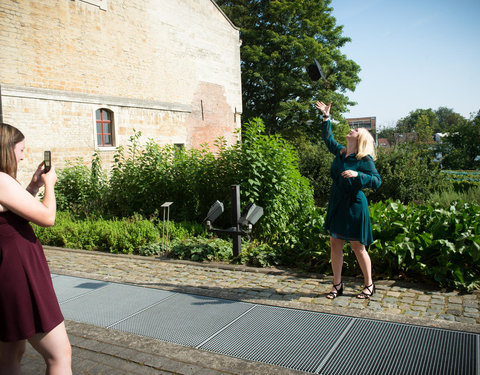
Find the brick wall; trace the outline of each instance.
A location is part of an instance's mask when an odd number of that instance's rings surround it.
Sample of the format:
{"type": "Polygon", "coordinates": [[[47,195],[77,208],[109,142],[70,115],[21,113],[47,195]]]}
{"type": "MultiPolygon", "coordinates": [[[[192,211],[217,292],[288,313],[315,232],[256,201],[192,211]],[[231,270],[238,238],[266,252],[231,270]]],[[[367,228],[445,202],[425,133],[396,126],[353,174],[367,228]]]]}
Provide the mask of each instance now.
{"type": "MultiPolygon", "coordinates": [[[[2,88],[4,121],[21,128],[27,138],[27,158],[18,172],[24,180],[33,173],[34,167],[41,160],[44,149],[51,149],[57,168],[63,167],[67,161],[82,157],[88,160],[97,147],[95,132],[95,110],[106,107],[115,114],[115,145],[125,145],[135,129],[142,132],[145,139],[152,138],[160,144],[183,143],[187,147],[196,147],[205,142],[212,145],[216,138],[223,135],[230,143],[235,141],[234,132],[240,125],[241,102],[240,49],[239,32],[211,0],[16,0],[1,0],[0,5],[0,81],[2,88]]],[[[102,157],[108,162],[112,158],[114,148],[100,148],[102,157]]]]}

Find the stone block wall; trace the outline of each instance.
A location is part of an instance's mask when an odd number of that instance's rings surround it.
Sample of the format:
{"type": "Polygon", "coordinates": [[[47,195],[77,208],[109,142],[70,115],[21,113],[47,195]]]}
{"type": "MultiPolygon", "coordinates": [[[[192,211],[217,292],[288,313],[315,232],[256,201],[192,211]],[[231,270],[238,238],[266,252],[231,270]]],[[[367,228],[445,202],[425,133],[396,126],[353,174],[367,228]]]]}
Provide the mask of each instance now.
{"type": "Polygon", "coordinates": [[[0,5],[0,78],[4,121],[20,128],[27,138],[27,158],[19,168],[19,178],[27,180],[42,157],[44,149],[51,149],[56,167],[63,168],[66,162],[81,157],[89,161],[94,151],[98,150],[107,165],[114,153],[115,147],[99,147],[96,143],[95,111],[101,108],[109,109],[114,115],[114,146],[126,145],[134,129],[142,132],[144,140],[152,138],[161,145],[177,143],[190,147],[198,147],[205,142],[212,146],[216,138],[224,136],[230,144],[235,141],[235,129],[240,128],[241,100],[240,54],[239,32],[212,0],[1,0],[0,5]]]}

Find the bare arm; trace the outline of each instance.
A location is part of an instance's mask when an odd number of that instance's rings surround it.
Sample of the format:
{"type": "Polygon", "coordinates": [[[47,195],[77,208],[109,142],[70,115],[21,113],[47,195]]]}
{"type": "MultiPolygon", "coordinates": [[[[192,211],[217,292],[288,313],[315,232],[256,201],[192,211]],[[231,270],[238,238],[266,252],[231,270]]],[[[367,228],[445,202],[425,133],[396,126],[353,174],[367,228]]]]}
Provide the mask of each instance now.
{"type": "Polygon", "coordinates": [[[32,190],[34,187],[31,182],[28,189],[24,189],[18,182],[8,175],[4,173],[0,173],[0,204],[6,208],[29,221],[41,226],[47,227],[54,225],[56,214],[56,200],[54,191],[54,187],[57,178],[53,167],[47,174],[42,174],[40,177],[45,187],[45,194],[42,202],[36,199],[32,190]]]}

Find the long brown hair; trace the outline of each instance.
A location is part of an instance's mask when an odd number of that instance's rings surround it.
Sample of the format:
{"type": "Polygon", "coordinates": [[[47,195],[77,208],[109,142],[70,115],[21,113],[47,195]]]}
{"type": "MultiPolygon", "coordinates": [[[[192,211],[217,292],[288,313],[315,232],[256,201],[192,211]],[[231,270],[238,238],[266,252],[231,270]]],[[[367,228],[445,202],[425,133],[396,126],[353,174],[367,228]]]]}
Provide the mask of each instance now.
{"type": "Polygon", "coordinates": [[[10,125],[5,123],[1,123],[0,128],[0,171],[5,173],[16,179],[17,171],[17,161],[15,155],[14,149],[16,144],[24,140],[25,138],[22,132],[16,128],[10,125]]]}

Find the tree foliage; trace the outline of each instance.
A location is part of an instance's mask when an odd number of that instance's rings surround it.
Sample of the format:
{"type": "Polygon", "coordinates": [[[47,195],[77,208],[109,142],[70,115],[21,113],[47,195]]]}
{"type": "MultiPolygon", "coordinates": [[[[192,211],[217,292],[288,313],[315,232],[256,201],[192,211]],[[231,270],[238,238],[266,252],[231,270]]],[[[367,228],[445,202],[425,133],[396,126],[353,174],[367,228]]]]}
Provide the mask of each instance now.
{"type": "Polygon", "coordinates": [[[379,137],[383,137],[387,138],[393,143],[395,133],[417,133],[416,140],[420,142],[427,142],[432,140],[434,133],[450,133],[454,131],[456,127],[463,125],[468,121],[465,118],[451,109],[446,107],[440,107],[436,110],[431,109],[417,109],[411,112],[406,116],[398,121],[396,125],[393,129],[390,128],[384,129],[379,133],[379,137]]]}
{"type": "Polygon", "coordinates": [[[331,13],[330,0],[216,0],[217,3],[231,20],[240,28],[242,41],[241,56],[243,100],[243,117],[246,122],[255,117],[263,118],[268,133],[273,133],[291,126],[302,126],[314,116],[313,102],[319,98],[336,103],[331,114],[338,119],[341,113],[346,112],[347,106],[355,104],[344,94],[347,89],[353,91],[360,80],[358,76],[361,67],[340,52],[340,48],[351,39],[342,35],[343,27],[336,25],[336,21],[331,13]],[[313,62],[316,57],[328,76],[328,81],[337,91],[329,90],[322,81],[312,82],[306,72],[306,67],[313,62]]]}
{"type": "Polygon", "coordinates": [[[469,170],[480,169],[480,111],[468,121],[460,121],[453,125],[449,133],[441,140],[440,149],[443,155],[442,162],[443,167],[450,169],[464,169],[469,170]]]}

